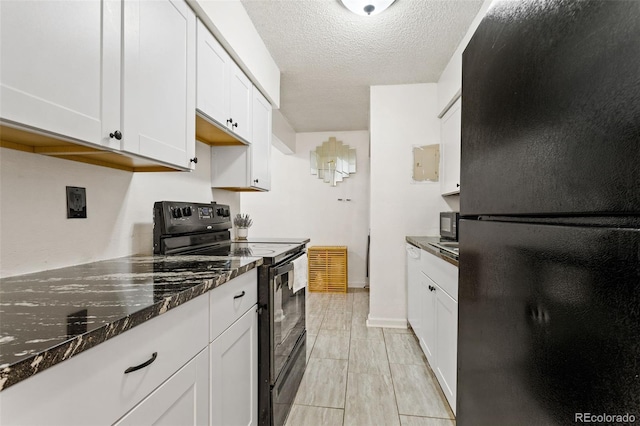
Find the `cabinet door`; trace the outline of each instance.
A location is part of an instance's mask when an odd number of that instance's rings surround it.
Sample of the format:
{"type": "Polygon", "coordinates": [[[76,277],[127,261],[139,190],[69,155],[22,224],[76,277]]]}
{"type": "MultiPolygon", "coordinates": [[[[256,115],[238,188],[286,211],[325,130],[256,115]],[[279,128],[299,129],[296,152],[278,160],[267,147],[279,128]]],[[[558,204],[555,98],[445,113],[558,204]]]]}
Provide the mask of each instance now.
{"type": "Polygon", "coordinates": [[[252,96],[253,86],[251,82],[239,67],[232,61],[229,68],[230,75],[229,86],[229,114],[233,121],[230,127],[238,136],[244,139],[248,142],[252,142],[252,96]]]}
{"type": "Polygon", "coordinates": [[[406,249],[407,255],[407,300],[408,320],[414,332],[418,338],[422,334],[421,319],[421,301],[420,297],[421,293],[420,249],[417,248],[407,243],[406,249]]]}
{"type": "Polygon", "coordinates": [[[429,363],[433,368],[436,364],[436,355],[437,345],[436,336],[437,330],[436,317],[436,303],[435,292],[436,284],[427,276],[421,273],[421,311],[422,315],[421,320],[422,336],[418,336],[420,343],[429,363]]]}
{"type": "Polygon", "coordinates": [[[129,412],[204,349],[209,344],[207,323],[209,318],[208,295],[203,295],[132,328],[94,347],[76,355],[0,392],[0,425],[11,425],[84,426],[94,424],[99,420],[101,424],[112,424],[129,412]],[[153,362],[142,369],[128,373],[123,373],[130,367],[138,365],[150,359],[154,351],[157,355],[153,362]],[[37,409],[33,410],[33,401],[38,401],[37,409]]]}
{"type": "Polygon", "coordinates": [[[436,285],[435,295],[436,307],[435,317],[437,322],[436,327],[436,367],[435,371],[438,379],[448,401],[454,413],[456,412],[457,353],[458,315],[458,303],[452,298],[440,287],[436,285]]]}
{"type": "Polygon", "coordinates": [[[116,423],[117,426],[160,425],[170,426],[177,425],[185,426],[192,425],[204,426],[208,425],[209,405],[209,390],[208,386],[209,370],[208,350],[205,349],[194,358],[116,423]]]}
{"type": "Polygon", "coordinates": [[[270,156],[272,128],[272,109],[271,105],[263,95],[255,88],[253,90],[253,126],[251,152],[251,186],[266,190],[270,190],[270,156]]]}
{"type": "Polygon", "coordinates": [[[450,107],[441,120],[441,163],[442,167],[441,174],[441,191],[442,195],[448,195],[460,192],[460,156],[461,134],[461,97],[450,107]]]}
{"type": "Polygon", "coordinates": [[[208,117],[225,126],[230,117],[229,112],[229,73],[231,58],[203,23],[198,19],[197,33],[197,108],[208,117]]]}
{"type": "Polygon", "coordinates": [[[188,169],[193,164],[188,160],[195,155],[195,71],[196,21],[194,13],[183,0],[163,0],[153,1],[138,0],[124,2],[124,26],[123,115],[124,119],[123,150],[188,169]]]}
{"type": "Polygon", "coordinates": [[[211,425],[257,425],[257,369],[258,365],[257,356],[257,314],[254,306],[210,344],[211,380],[211,425]]]}
{"type": "Polygon", "coordinates": [[[120,102],[120,1],[2,1],[0,5],[0,115],[3,120],[87,142],[119,148],[119,142],[110,139],[108,134],[120,128],[119,106],[120,102]]]}

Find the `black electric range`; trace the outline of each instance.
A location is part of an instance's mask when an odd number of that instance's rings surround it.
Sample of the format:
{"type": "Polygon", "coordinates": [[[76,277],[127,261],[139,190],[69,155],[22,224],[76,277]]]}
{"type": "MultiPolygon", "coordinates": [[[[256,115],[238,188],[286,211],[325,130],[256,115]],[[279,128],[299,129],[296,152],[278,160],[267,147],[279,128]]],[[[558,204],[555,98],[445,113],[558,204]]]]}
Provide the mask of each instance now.
{"type": "Polygon", "coordinates": [[[263,257],[263,263],[258,270],[258,370],[258,423],[263,426],[281,426],[285,423],[306,367],[306,357],[305,288],[294,289],[295,263],[302,261],[304,266],[308,238],[255,238],[232,241],[230,237],[231,215],[229,205],[162,201],[154,203],[154,253],[166,255],[210,255],[218,261],[222,258],[253,257],[263,257]]]}

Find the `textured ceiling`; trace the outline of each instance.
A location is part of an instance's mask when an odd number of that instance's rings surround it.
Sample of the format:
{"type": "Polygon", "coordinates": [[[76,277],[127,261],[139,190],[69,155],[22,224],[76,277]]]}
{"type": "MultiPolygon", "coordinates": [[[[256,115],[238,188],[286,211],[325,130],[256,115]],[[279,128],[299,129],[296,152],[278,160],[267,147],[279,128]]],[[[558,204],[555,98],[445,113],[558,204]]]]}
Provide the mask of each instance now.
{"type": "Polygon", "coordinates": [[[281,71],[281,111],[297,132],[364,130],[369,128],[369,86],[377,85],[421,83],[436,82],[481,6],[482,0],[471,1],[397,0],[387,11],[372,17],[359,16],[350,12],[337,0],[241,0],[249,15],[281,71]]]}

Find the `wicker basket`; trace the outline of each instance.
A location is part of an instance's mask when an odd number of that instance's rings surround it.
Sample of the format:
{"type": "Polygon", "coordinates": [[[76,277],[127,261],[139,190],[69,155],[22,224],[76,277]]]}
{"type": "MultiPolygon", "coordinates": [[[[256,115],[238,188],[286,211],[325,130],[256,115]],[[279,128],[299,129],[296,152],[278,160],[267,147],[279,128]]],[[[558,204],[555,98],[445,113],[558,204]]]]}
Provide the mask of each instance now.
{"type": "Polygon", "coordinates": [[[348,272],[347,257],[347,246],[315,246],[308,249],[308,288],[310,292],[334,292],[347,293],[348,272]]]}

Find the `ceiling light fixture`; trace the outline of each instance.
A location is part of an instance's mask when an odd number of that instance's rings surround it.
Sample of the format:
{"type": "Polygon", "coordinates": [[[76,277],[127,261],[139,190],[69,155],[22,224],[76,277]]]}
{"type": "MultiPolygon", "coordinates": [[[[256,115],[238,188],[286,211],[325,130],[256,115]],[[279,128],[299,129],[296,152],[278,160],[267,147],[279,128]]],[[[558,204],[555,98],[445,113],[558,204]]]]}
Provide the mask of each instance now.
{"type": "Polygon", "coordinates": [[[352,12],[364,16],[372,16],[380,13],[385,10],[395,2],[395,0],[340,0],[344,6],[352,12]]]}

